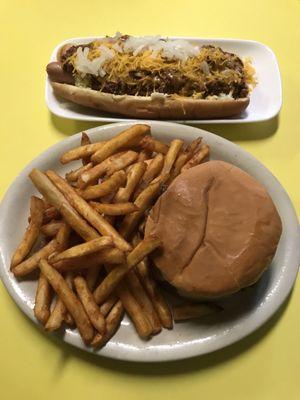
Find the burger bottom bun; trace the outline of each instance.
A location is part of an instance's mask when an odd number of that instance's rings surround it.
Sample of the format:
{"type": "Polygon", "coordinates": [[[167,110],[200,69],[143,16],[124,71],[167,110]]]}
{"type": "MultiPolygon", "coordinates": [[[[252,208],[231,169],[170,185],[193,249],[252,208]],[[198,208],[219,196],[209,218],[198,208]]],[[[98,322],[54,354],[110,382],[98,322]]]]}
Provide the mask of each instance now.
{"type": "Polygon", "coordinates": [[[185,171],[179,175],[160,198],[152,209],[146,223],[145,236],[156,234],[162,241],[162,251],[155,253],[152,258],[163,278],[178,290],[184,296],[200,299],[219,298],[235,292],[256,282],[265,270],[274,256],[282,231],[281,219],[270,197],[262,185],[242,170],[230,164],[220,161],[210,161],[185,171]]]}
{"type": "Polygon", "coordinates": [[[52,86],[55,94],[56,95],[77,104],[115,114],[119,114],[127,117],[149,119],[191,119],[220,118],[234,116],[239,114],[246,109],[249,104],[249,98],[216,100],[197,100],[176,95],[167,96],[157,93],[148,97],[125,95],[117,95],[105,93],[86,88],[82,88],[67,84],[52,82],[52,86]]]}

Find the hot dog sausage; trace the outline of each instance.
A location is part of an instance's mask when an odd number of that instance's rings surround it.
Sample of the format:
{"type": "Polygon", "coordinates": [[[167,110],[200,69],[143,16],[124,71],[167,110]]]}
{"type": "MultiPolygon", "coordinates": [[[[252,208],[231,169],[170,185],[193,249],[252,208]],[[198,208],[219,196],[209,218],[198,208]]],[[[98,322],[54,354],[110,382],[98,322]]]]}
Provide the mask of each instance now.
{"type": "Polygon", "coordinates": [[[74,77],[69,73],[64,71],[61,63],[59,62],[52,62],[47,65],[47,66],[46,70],[51,81],[59,83],[64,83],[74,85],[74,77]]]}

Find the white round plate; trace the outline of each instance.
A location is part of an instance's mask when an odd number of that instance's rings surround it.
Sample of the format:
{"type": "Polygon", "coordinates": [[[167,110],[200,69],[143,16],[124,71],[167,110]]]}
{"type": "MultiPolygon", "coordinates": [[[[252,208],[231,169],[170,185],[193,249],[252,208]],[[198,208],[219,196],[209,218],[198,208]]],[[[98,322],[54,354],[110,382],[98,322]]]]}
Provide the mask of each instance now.
{"type": "MultiPolygon", "coordinates": [[[[98,354],[117,359],[137,361],[164,361],[186,358],[211,352],[238,341],[258,328],[272,316],[287,297],[296,279],[300,257],[300,241],[298,220],[288,195],[278,181],[258,160],[236,145],[211,133],[195,128],[166,122],[144,121],[152,126],[152,134],[160,140],[169,141],[175,138],[180,138],[188,142],[200,136],[211,146],[211,157],[232,163],[249,173],[266,187],[274,202],[282,219],[283,231],[276,255],[271,266],[256,285],[222,301],[225,310],[214,316],[195,322],[177,323],[172,331],[166,330],[146,342],[139,339],[130,321],[124,317],[121,328],[104,349],[99,350],[98,354]]],[[[25,229],[28,216],[29,197],[36,192],[27,176],[33,167],[43,170],[51,168],[63,174],[70,166],[60,166],[59,156],[65,151],[80,144],[80,133],[62,141],[48,149],[26,166],[10,187],[1,204],[0,213],[1,277],[11,296],[28,317],[37,323],[33,313],[34,296],[37,282],[29,279],[17,280],[9,271],[10,257],[20,240],[25,229]]],[[[110,138],[133,123],[124,122],[95,128],[87,131],[93,141],[110,138]]],[[[68,343],[88,351],[93,351],[84,346],[76,330],[66,329],[63,339],[68,343]]]]}

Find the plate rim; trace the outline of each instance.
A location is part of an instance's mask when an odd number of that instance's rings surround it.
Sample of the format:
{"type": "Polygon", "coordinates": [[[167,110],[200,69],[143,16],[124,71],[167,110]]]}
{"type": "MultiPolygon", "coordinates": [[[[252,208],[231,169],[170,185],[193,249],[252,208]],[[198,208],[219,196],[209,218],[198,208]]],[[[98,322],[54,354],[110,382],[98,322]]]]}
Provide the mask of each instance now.
{"type": "MultiPolygon", "coordinates": [[[[147,362],[160,362],[184,359],[209,353],[228,346],[244,338],[262,326],[278,310],[289,294],[296,280],[300,258],[300,247],[296,245],[299,243],[300,237],[298,218],[293,205],[286,191],[274,175],[256,158],[241,147],[230,141],[210,132],[194,127],[184,126],[174,123],[142,120],[142,122],[147,124],[154,125],[163,130],[165,126],[178,125],[188,133],[188,131],[201,134],[201,130],[206,135],[212,136],[214,140],[229,144],[233,149],[237,148],[249,160],[260,166],[265,174],[271,179],[284,198],[286,213],[285,220],[288,220],[288,229],[292,234],[294,253],[293,258],[295,261],[294,265],[290,267],[289,275],[285,276],[285,290],[280,292],[271,304],[266,304],[266,310],[254,319],[249,316],[247,322],[250,318],[250,326],[246,331],[240,332],[238,329],[218,342],[207,343],[205,348],[199,345],[200,351],[195,350],[195,346],[190,346],[186,352],[183,348],[176,348],[173,352],[169,350],[162,352],[153,351],[149,350],[128,352],[127,350],[105,348],[98,352],[94,352],[82,344],[78,347],[77,343],[72,342],[72,337],[64,337],[63,341],[74,346],[90,353],[115,359],[130,361],[147,362]]],[[[80,132],[54,144],[42,152],[29,163],[24,168],[17,176],[11,184],[2,199],[0,206],[0,230],[2,223],[3,215],[12,192],[20,180],[23,180],[33,166],[50,153],[54,154],[61,147],[61,142],[70,143],[79,138],[80,132]]],[[[1,250],[0,257],[0,277],[12,299],[24,313],[28,317],[37,325],[39,325],[34,316],[33,312],[23,300],[18,295],[15,289],[16,282],[14,286],[10,281],[8,277],[10,273],[4,264],[1,250]]],[[[133,124],[126,121],[92,128],[86,131],[89,135],[99,131],[110,131],[111,127],[124,128],[133,124]]]]}
{"type": "MultiPolygon", "coordinates": [[[[171,39],[198,40],[209,41],[218,41],[226,43],[251,44],[262,48],[271,56],[275,70],[279,95],[276,108],[274,108],[273,112],[263,117],[254,117],[250,120],[245,120],[240,118],[234,119],[214,119],[192,120],[162,120],[170,123],[191,124],[201,125],[206,124],[238,124],[259,122],[268,121],[277,116],[281,111],[283,99],[283,92],[282,83],[278,60],[274,52],[271,47],[257,40],[230,38],[210,38],[190,36],[170,36],[162,35],[162,37],[167,37],[171,39]]],[[[135,120],[135,118],[129,118],[114,116],[110,117],[81,115],[76,112],[76,115],[64,115],[63,110],[61,107],[57,111],[52,105],[50,98],[50,94],[52,90],[49,78],[46,74],[45,85],[45,101],[47,106],[51,113],[61,118],[72,120],[83,121],[116,123],[121,122],[130,122],[135,120]]],[[[86,40],[85,41],[106,37],[99,35],[97,36],[89,36],[69,38],[57,44],[51,54],[49,62],[56,60],[56,55],[59,48],[64,45],[72,42],[86,40]]]]}

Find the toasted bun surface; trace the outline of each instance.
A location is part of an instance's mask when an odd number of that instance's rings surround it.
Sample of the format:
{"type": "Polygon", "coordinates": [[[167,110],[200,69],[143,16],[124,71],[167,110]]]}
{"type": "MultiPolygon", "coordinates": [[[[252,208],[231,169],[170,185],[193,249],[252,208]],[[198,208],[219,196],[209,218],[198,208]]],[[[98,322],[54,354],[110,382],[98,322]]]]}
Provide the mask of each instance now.
{"type": "Polygon", "coordinates": [[[185,171],[177,177],[164,194],[160,197],[149,215],[146,226],[146,236],[156,234],[163,242],[163,251],[154,255],[153,259],[163,278],[176,288],[182,295],[195,298],[218,298],[235,292],[256,282],[267,267],[274,255],[280,238],[282,227],[280,218],[270,197],[262,185],[243,171],[233,165],[220,161],[210,161],[185,171]]]}
{"type": "Polygon", "coordinates": [[[64,45],[58,50],[57,55],[57,61],[61,62],[62,61],[62,57],[64,56],[68,49],[70,49],[72,46],[72,44],[66,44],[64,45]]]}
{"type": "Polygon", "coordinates": [[[176,96],[166,96],[157,94],[147,97],[124,95],[116,95],[105,93],[90,89],[77,87],[72,85],[52,82],[54,93],[58,96],[78,104],[114,114],[118,114],[133,118],[168,119],[193,119],[216,118],[228,117],[237,115],[246,109],[249,103],[249,98],[216,100],[198,100],[186,97],[176,96]]]}

